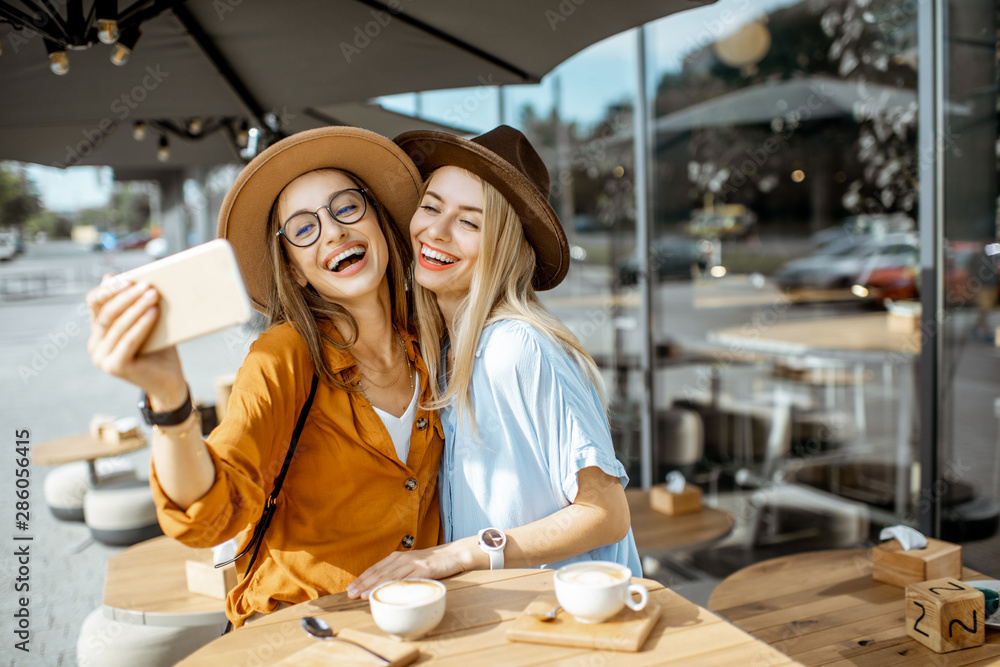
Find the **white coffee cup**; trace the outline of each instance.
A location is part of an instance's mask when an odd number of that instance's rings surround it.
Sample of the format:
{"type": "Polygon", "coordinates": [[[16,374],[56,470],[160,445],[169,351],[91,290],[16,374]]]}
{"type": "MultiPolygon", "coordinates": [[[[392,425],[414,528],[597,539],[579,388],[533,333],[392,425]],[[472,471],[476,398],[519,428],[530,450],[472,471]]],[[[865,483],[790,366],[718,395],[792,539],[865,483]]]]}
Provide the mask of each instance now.
{"type": "Polygon", "coordinates": [[[385,583],[374,589],[369,596],[371,612],[376,625],[385,632],[400,640],[412,640],[421,638],[440,623],[445,612],[446,586],[437,580],[418,578],[411,578],[385,583]]]}
{"type": "Polygon", "coordinates": [[[642,610],[648,602],[648,590],[640,584],[630,584],[631,570],[627,567],[613,562],[598,561],[572,563],[554,572],[554,586],[557,599],[560,605],[577,620],[584,623],[596,623],[604,621],[615,615],[625,606],[636,611],[642,610]],[[638,594],[638,601],[633,599],[633,594],[638,594]]]}

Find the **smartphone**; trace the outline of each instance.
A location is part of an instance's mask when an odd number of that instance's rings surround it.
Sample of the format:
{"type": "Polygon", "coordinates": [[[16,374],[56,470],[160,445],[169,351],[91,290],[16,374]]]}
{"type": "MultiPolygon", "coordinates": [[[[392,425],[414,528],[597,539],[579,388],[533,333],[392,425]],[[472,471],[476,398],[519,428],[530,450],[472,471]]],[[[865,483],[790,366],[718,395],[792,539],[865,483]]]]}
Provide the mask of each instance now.
{"type": "Polygon", "coordinates": [[[231,245],[225,239],[216,239],[123,273],[119,277],[134,282],[147,282],[158,290],[160,314],[157,322],[139,354],[154,352],[170,346],[233,326],[248,323],[252,316],[252,307],[231,245]]]}

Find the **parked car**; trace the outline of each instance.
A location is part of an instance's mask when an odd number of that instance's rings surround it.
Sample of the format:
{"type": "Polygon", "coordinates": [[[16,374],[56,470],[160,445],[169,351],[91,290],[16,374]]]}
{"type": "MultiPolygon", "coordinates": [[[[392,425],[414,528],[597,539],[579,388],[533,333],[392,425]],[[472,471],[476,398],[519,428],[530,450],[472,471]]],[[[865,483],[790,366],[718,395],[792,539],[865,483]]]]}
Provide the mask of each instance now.
{"type": "Polygon", "coordinates": [[[812,255],[787,262],[778,269],[775,276],[778,286],[783,290],[849,288],[856,283],[860,275],[897,261],[896,255],[916,252],[918,238],[913,233],[894,233],[875,238],[861,238],[836,242],[820,249],[812,255]]]}
{"type": "Polygon", "coordinates": [[[893,233],[915,232],[917,223],[911,217],[904,213],[894,213],[892,214],[870,214],[856,215],[845,218],[840,224],[823,229],[811,236],[810,241],[814,248],[819,250],[830,244],[843,242],[856,243],[859,238],[872,238],[893,233]]]}
{"type": "Polygon", "coordinates": [[[5,232],[0,234],[0,261],[7,261],[13,258],[17,253],[15,234],[5,232]]]}
{"type": "MultiPolygon", "coordinates": [[[[653,241],[649,250],[649,261],[651,270],[659,281],[672,279],[687,280],[692,279],[692,270],[705,271],[712,248],[710,242],[672,236],[658,238],[653,241]]],[[[638,283],[639,256],[635,254],[619,265],[618,270],[620,283],[624,285],[633,285],[638,283]]]]}
{"type": "MultiPolygon", "coordinates": [[[[895,261],[888,261],[859,276],[852,292],[860,298],[880,302],[918,299],[920,295],[919,256],[915,250],[909,253],[901,253],[895,256],[895,261]]],[[[972,303],[979,285],[983,283],[981,279],[977,281],[970,280],[983,262],[981,246],[965,242],[952,242],[944,251],[944,266],[943,279],[944,297],[946,304],[952,306],[972,303]]]]}
{"type": "Polygon", "coordinates": [[[757,215],[740,204],[717,205],[712,211],[700,209],[694,211],[692,218],[686,228],[687,233],[694,237],[701,238],[744,238],[754,232],[757,224],[757,215]]]}
{"type": "Polygon", "coordinates": [[[152,238],[151,233],[147,230],[140,230],[129,234],[117,241],[117,250],[126,250],[141,249],[145,247],[152,238]]]}

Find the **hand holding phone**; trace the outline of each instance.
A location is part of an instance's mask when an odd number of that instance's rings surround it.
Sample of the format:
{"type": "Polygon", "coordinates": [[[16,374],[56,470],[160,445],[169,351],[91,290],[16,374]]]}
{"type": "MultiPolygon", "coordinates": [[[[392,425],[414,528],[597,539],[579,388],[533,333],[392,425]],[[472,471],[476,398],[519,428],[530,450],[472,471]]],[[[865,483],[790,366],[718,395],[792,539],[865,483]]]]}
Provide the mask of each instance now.
{"type": "Polygon", "coordinates": [[[252,308],[232,249],[227,240],[217,239],[126,272],[118,277],[135,283],[147,282],[159,292],[159,319],[140,350],[140,354],[153,352],[233,326],[249,322],[252,316],[252,308]]]}

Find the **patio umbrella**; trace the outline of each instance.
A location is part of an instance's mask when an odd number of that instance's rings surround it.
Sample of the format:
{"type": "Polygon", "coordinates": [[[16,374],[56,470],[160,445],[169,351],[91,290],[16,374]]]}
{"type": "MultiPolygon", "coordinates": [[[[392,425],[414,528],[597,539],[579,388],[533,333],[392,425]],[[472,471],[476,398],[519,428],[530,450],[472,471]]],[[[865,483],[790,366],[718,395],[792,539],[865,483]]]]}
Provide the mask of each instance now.
{"type": "MultiPolygon", "coordinates": [[[[194,3],[171,0],[141,0],[120,12],[118,46],[97,43],[95,28],[107,1],[64,0],[65,14],[42,21],[35,0],[0,2],[0,44],[4,45],[0,65],[0,157],[60,166],[151,160],[156,151],[117,136],[140,121],[155,137],[166,136],[173,150],[179,139],[195,143],[204,135],[233,145],[245,127],[260,127],[264,144],[296,129],[294,119],[337,117],[322,110],[339,103],[363,101],[382,95],[435,89],[533,83],[569,56],[605,37],[687,8],[708,4],[715,0],[635,0],[625,3],[602,0],[439,0],[427,3],[399,0],[386,4],[369,0],[289,0],[279,3],[260,0],[218,0],[194,3]],[[50,51],[62,65],[59,40],[67,44],[68,72],[60,77],[50,72],[50,51]],[[123,46],[131,47],[127,64],[116,68],[108,58],[123,46]],[[32,17],[34,31],[15,30],[12,25],[32,17]]],[[[218,153],[191,147],[183,159],[195,164],[218,159],[218,153]]]]}

